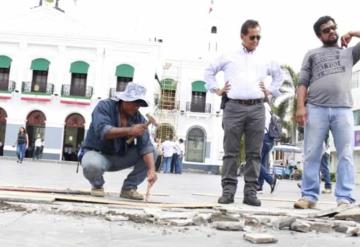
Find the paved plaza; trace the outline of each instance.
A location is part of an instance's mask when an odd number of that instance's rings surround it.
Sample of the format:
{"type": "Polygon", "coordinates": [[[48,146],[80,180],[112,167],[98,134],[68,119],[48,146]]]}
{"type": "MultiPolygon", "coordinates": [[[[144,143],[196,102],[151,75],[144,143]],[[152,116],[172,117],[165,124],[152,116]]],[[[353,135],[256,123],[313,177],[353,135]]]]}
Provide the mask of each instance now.
{"type": "MultiPolygon", "coordinates": [[[[177,226],[159,225],[147,222],[137,223],[133,221],[108,221],[101,217],[34,210],[19,211],[13,210],[0,210],[0,246],[124,246],[128,244],[135,246],[181,246],[185,245],[198,246],[252,246],[253,244],[243,240],[243,232],[233,231],[219,231],[207,225],[189,226],[177,226]]],[[[80,190],[90,190],[87,180],[83,177],[81,168],[76,174],[76,163],[37,161],[26,160],[22,165],[18,165],[14,159],[0,158],[0,186],[12,186],[80,190]]],[[[221,192],[219,175],[189,173],[180,174],[164,174],[160,173],[158,179],[151,192],[151,201],[167,203],[216,203],[217,199],[221,192]]],[[[266,187],[265,191],[259,197],[262,201],[262,208],[252,207],[242,204],[243,177],[239,177],[239,184],[234,204],[228,206],[234,209],[248,210],[250,213],[258,211],[279,212],[281,211],[296,215],[306,214],[310,212],[317,212],[335,207],[336,205],[334,196],[330,194],[322,194],[316,210],[293,210],[293,202],[299,198],[300,192],[296,184],[299,181],[280,180],[274,193],[270,195],[270,188],[266,187]]],[[[287,230],[281,231],[267,228],[266,232],[270,233],[278,239],[276,246],[288,246],[290,240],[293,246],[341,246],[360,246],[360,237],[350,237],[344,234],[336,232],[328,233],[318,233],[314,231],[307,233],[301,233],[287,230]]],[[[123,181],[129,170],[105,174],[105,192],[119,193],[123,181]]],[[[355,191],[357,200],[360,200],[360,187],[358,184],[355,191]]],[[[147,183],[143,183],[138,190],[145,193],[147,183]]],[[[100,207],[97,205],[87,205],[87,207],[100,207]]]]}

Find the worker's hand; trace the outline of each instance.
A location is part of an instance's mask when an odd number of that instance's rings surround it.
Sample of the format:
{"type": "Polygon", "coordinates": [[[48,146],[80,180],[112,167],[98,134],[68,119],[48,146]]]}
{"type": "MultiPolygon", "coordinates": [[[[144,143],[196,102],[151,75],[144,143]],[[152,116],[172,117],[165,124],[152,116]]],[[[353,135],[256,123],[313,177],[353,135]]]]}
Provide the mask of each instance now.
{"type": "Polygon", "coordinates": [[[150,186],[152,186],[157,180],[157,175],[155,171],[156,170],[151,169],[149,171],[148,169],[147,176],[147,180],[150,186]]]}
{"type": "Polygon", "coordinates": [[[298,106],[296,112],[296,121],[300,126],[304,126],[307,120],[307,114],[305,106],[298,106]]]}
{"type": "Polygon", "coordinates": [[[147,125],[145,124],[136,124],[130,127],[129,136],[142,136],[145,132],[147,129],[147,125]]]}

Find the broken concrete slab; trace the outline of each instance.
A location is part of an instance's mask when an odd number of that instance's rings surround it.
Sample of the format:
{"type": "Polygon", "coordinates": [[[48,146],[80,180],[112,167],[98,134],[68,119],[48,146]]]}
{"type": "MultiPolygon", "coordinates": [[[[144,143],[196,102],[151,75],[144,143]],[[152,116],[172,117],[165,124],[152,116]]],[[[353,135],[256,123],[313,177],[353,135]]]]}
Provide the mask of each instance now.
{"type": "Polygon", "coordinates": [[[351,227],[355,227],[359,224],[355,223],[357,222],[351,221],[335,220],[334,223],[333,229],[338,232],[345,233],[346,233],[349,228],[351,227]]]}
{"type": "Polygon", "coordinates": [[[310,232],[311,230],[311,225],[307,222],[303,220],[299,220],[297,219],[296,221],[291,224],[290,229],[294,231],[302,232],[307,233],[305,232],[310,232]]]}
{"type": "Polygon", "coordinates": [[[316,222],[308,221],[311,227],[311,230],[320,233],[328,233],[332,232],[333,224],[329,223],[331,222],[324,223],[326,222],[316,222]]]}
{"type": "Polygon", "coordinates": [[[335,215],[335,219],[340,220],[350,220],[355,221],[360,223],[360,208],[358,204],[356,207],[351,207],[353,208],[343,210],[342,212],[335,215]]]}
{"type": "Polygon", "coordinates": [[[349,236],[360,236],[360,227],[351,227],[347,230],[346,234],[349,236]]]}
{"type": "Polygon", "coordinates": [[[240,215],[236,214],[229,214],[225,212],[215,212],[211,214],[211,218],[210,220],[211,222],[220,221],[232,221],[236,222],[239,221],[240,215]]]}
{"type": "Polygon", "coordinates": [[[244,237],[244,239],[251,242],[252,243],[259,244],[270,243],[274,243],[278,242],[278,239],[273,236],[274,235],[263,233],[245,233],[243,237],[244,237]]]}
{"type": "Polygon", "coordinates": [[[281,230],[286,228],[290,228],[291,224],[296,221],[296,218],[291,216],[283,216],[279,217],[274,221],[272,225],[273,225],[274,229],[277,229],[281,230]]]}
{"type": "Polygon", "coordinates": [[[245,223],[242,221],[236,222],[222,221],[218,221],[213,223],[213,227],[216,229],[226,231],[244,231],[245,223]]]}
{"type": "Polygon", "coordinates": [[[194,223],[192,219],[171,219],[167,220],[168,223],[173,226],[183,227],[184,226],[190,226],[194,225],[194,223]]]}
{"type": "Polygon", "coordinates": [[[129,219],[130,218],[120,215],[115,215],[107,214],[105,217],[106,220],[111,221],[128,221],[129,219]]]}

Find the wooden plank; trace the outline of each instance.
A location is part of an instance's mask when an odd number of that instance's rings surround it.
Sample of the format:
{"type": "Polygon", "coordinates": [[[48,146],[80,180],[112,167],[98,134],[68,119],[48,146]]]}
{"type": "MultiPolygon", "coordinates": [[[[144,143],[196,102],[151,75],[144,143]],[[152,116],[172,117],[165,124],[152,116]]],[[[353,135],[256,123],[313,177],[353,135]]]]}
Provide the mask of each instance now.
{"type": "Polygon", "coordinates": [[[23,192],[5,191],[1,191],[0,194],[0,200],[3,201],[21,202],[32,203],[51,203],[55,201],[55,196],[50,194],[35,193],[23,192]]]}
{"type": "Polygon", "coordinates": [[[56,201],[73,202],[95,203],[102,204],[107,204],[128,206],[140,208],[148,207],[167,208],[212,208],[218,205],[217,204],[211,203],[169,203],[153,202],[135,201],[131,201],[119,199],[113,199],[105,197],[95,197],[83,195],[74,195],[55,193],[54,194],[35,192],[9,191],[0,191],[0,200],[9,201],[34,202],[52,202],[56,201]]]}
{"type": "Polygon", "coordinates": [[[68,188],[66,189],[60,189],[48,188],[28,187],[8,186],[0,186],[0,191],[9,191],[28,192],[47,193],[56,193],[67,194],[86,195],[90,195],[90,193],[89,191],[79,190],[73,190],[68,188]]]}
{"type": "MultiPolygon", "coordinates": [[[[47,193],[67,194],[76,195],[90,195],[90,191],[88,190],[76,190],[67,188],[67,189],[44,188],[36,187],[30,187],[10,186],[0,186],[0,191],[11,191],[28,192],[47,193]]],[[[153,193],[150,195],[155,196],[168,196],[170,195],[166,194],[153,193]]],[[[106,192],[106,194],[119,194],[120,192],[121,191],[114,192],[116,191],[108,191],[110,192],[106,192]]]]}

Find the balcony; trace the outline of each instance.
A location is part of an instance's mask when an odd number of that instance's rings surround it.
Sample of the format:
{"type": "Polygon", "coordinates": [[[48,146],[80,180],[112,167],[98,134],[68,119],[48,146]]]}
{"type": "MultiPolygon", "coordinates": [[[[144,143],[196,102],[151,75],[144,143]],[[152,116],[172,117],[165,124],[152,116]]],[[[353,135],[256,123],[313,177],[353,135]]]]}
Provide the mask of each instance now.
{"type": "Polygon", "coordinates": [[[29,101],[33,101],[46,102],[51,101],[51,99],[54,89],[54,84],[48,83],[46,85],[46,89],[42,91],[39,90],[41,89],[36,90],[32,90],[32,83],[23,81],[22,83],[21,92],[23,96],[21,98],[22,100],[29,101]]]}
{"type": "Polygon", "coordinates": [[[0,99],[10,99],[12,97],[11,94],[15,89],[16,87],[16,82],[14,81],[10,81],[9,80],[7,89],[3,90],[5,89],[0,89],[0,99]]]}
{"type": "Polygon", "coordinates": [[[86,87],[85,92],[83,95],[75,94],[77,95],[71,94],[71,85],[67,84],[63,84],[62,86],[61,93],[61,98],[60,102],[64,104],[71,104],[80,105],[84,105],[86,106],[91,104],[91,98],[93,94],[93,87],[89,86],[86,87]]]}
{"type": "Polygon", "coordinates": [[[21,90],[22,94],[26,94],[43,95],[52,95],[54,90],[54,84],[48,83],[46,85],[46,90],[44,91],[36,90],[32,90],[31,87],[32,86],[31,82],[27,82],[23,81],[21,90]]]}
{"type": "Polygon", "coordinates": [[[186,102],[186,112],[207,113],[211,113],[211,105],[210,103],[202,104],[195,104],[191,102],[186,102]]]}
{"type": "Polygon", "coordinates": [[[76,98],[86,99],[90,99],[92,97],[93,93],[93,87],[89,86],[87,86],[84,94],[82,95],[72,95],[71,92],[71,85],[67,84],[63,84],[62,86],[61,93],[61,97],[76,98]]]}

